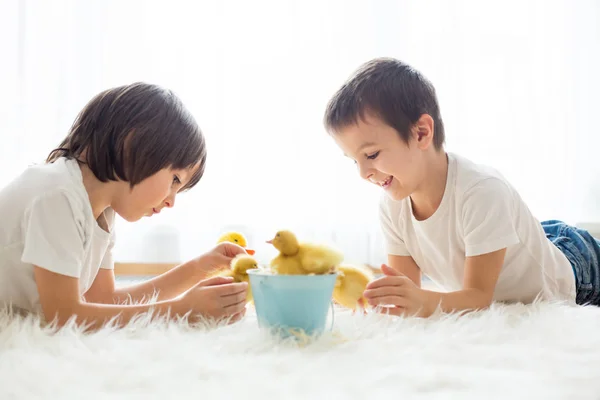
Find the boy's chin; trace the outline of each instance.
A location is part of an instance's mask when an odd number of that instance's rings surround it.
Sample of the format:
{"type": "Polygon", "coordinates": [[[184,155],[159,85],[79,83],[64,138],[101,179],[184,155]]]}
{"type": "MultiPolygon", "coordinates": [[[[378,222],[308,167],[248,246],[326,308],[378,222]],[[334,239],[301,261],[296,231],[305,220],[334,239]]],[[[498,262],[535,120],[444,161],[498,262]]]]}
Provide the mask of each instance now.
{"type": "Polygon", "coordinates": [[[116,214],[120,216],[121,218],[127,222],[135,222],[140,220],[145,217],[150,216],[148,215],[142,215],[125,212],[120,212],[116,210],[114,210],[116,214]]]}
{"type": "Polygon", "coordinates": [[[385,194],[391,199],[395,201],[401,201],[407,198],[408,196],[407,194],[403,193],[399,193],[395,191],[391,190],[385,190],[385,194]]]}

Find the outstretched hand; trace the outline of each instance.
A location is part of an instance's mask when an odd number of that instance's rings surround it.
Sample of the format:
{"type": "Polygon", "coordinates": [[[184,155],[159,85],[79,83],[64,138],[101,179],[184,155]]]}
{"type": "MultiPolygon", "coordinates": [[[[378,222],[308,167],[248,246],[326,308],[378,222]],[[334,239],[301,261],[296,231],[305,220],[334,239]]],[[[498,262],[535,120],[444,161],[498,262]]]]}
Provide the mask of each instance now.
{"type": "Polygon", "coordinates": [[[197,258],[196,263],[201,272],[200,275],[205,278],[208,273],[214,271],[229,268],[232,259],[239,254],[247,254],[244,248],[233,243],[227,242],[223,242],[214,247],[213,249],[197,258]]]}
{"type": "Polygon", "coordinates": [[[428,316],[431,312],[426,291],[419,288],[411,279],[392,268],[384,264],[381,269],[385,276],[381,277],[369,283],[366,288],[364,295],[370,305],[375,306],[382,306],[378,308],[380,312],[387,313],[398,316],[403,315],[428,316]]]}
{"type": "Polygon", "coordinates": [[[181,298],[180,303],[184,310],[199,314],[206,318],[210,318],[218,320],[228,319],[228,323],[233,323],[241,319],[245,315],[246,294],[248,287],[247,282],[234,283],[232,277],[222,277],[218,276],[201,281],[185,293],[181,298]]]}

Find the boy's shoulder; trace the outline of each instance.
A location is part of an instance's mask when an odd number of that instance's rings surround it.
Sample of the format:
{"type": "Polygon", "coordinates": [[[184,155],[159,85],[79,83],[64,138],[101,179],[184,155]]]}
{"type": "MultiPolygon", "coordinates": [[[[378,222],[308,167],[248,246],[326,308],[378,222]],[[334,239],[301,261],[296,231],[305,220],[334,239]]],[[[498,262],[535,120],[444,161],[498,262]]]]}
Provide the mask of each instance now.
{"type": "Polygon", "coordinates": [[[55,183],[69,182],[72,175],[71,168],[72,170],[72,164],[76,162],[75,160],[69,160],[64,158],[60,158],[51,163],[35,163],[28,166],[20,175],[17,179],[32,181],[38,180],[44,183],[51,183],[47,181],[55,183]]]}
{"type": "Polygon", "coordinates": [[[486,164],[477,163],[465,157],[452,153],[448,153],[449,163],[449,172],[454,163],[455,185],[457,192],[463,191],[467,191],[479,185],[485,185],[486,183],[495,184],[499,183],[503,185],[508,184],[504,176],[496,169],[486,164]]]}
{"type": "Polygon", "coordinates": [[[514,188],[502,174],[496,169],[488,165],[475,162],[465,157],[451,153],[447,153],[450,161],[449,172],[452,165],[450,164],[454,163],[454,173],[453,194],[460,204],[468,199],[475,197],[481,201],[492,200],[496,197],[512,197],[516,192],[514,188]]]}
{"type": "Polygon", "coordinates": [[[8,205],[26,208],[33,203],[40,200],[50,200],[59,198],[66,198],[74,205],[78,208],[85,205],[85,189],[81,180],[77,175],[76,164],[74,160],[59,159],[53,163],[47,164],[35,164],[31,165],[0,191],[0,204],[7,209],[15,208],[8,205]]]}

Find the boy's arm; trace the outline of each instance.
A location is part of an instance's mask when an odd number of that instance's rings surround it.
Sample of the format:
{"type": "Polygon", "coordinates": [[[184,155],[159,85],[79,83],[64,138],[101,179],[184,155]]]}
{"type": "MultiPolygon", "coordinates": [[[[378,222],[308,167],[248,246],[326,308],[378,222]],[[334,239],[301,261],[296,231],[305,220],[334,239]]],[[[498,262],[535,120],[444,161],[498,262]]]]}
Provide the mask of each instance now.
{"type": "Polygon", "coordinates": [[[488,307],[492,302],[495,286],[502,267],[506,249],[502,249],[490,253],[469,257],[465,259],[464,289],[457,291],[444,293],[420,289],[420,281],[415,282],[415,264],[411,257],[390,256],[390,265],[393,257],[399,257],[394,259],[395,267],[383,266],[382,270],[385,276],[368,284],[364,295],[372,306],[384,306],[380,311],[396,315],[416,315],[422,317],[430,317],[439,306],[445,312],[482,309],[488,307]]]}
{"type": "Polygon", "coordinates": [[[159,301],[171,299],[179,295],[201,280],[203,276],[200,269],[196,264],[199,261],[193,260],[178,266],[158,276],[133,285],[117,288],[115,282],[115,275],[113,269],[100,269],[91,287],[85,294],[85,298],[87,302],[110,304],[128,302],[137,302],[146,300],[156,294],[159,301]]]}
{"type": "Polygon", "coordinates": [[[126,323],[136,315],[154,309],[158,315],[165,315],[170,312],[176,315],[180,315],[179,303],[175,301],[161,302],[149,305],[124,306],[103,304],[91,304],[81,300],[78,291],[79,282],[77,278],[61,275],[40,267],[34,266],[34,273],[43,313],[49,323],[56,318],[57,326],[63,326],[70,318],[75,317],[76,323],[88,324],[90,329],[96,329],[117,316],[120,323],[126,323]]]}
{"type": "Polygon", "coordinates": [[[220,243],[212,250],[192,260],[177,266],[162,274],[138,284],[120,288],[116,288],[113,268],[100,269],[91,287],[85,294],[86,301],[111,304],[129,301],[137,302],[151,297],[156,294],[159,301],[175,298],[205,278],[209,272],[229,267],[231,261],[237,254],[246,254],[245,250],[240,246],[230,243],[220,243]]]}
{"type": "Polygon", "coordinates": [[[448,312],[463,310],[473,310],[487,308],[492,302],[494,291],[504,260],[506,248],[489,253],[471,257],[467,257],[465,261],[465,271],[463,285],[463,289],[458,291],[446,293],[441,293],[430,291],[424,291],[426,295],[428,305],[426,314],[431,315],[439,305],[443,311],[448,312]]]}
{"type": "Polygon", "coordinates": [[[60,327],[64,326],[69,320],[74,319],[77,325],[83,325],[88,330],[95,330],[112,320],[118,327],[126,324],[137,315],[147,312],[152,311],[152,317],[164,317],[175,319],[189,315],[191,322],[196,320],[196,314],[200,314],[202,318],[228,319],[230,323],[240,319],[244,315],[247,292],[247,283],[233,283],[232,278],[222,277],[215,277],[200,282],[188,291],[183,296],[176,299],[149,304],[139,305],[123,305],[88,303],[79,296],[79,279],[74,277],[59,274],[34,265],[34,276],[39,295],[42,311],[47,321],[56,323],[60,327]]]}
{"type": "Polygon", "coordinates": [[[459,220],[463,231],[465,247],[465,256],[463,286],[462,290],[449,293],[427,292],[427,304],[436,308],[439,304],[444,311],[470,310],[485,308],[491,305],[497,281],[503,265],[507,248],[520,242],[515,225],[516,221],[515,215],[518,211],[517,201],[512,190],[508,184],[499,178],[489,178],[481,181],[466,191],[463,195],[463,202],[459,220]]]}
{"type": "Polygon", "coordinates": [[[86,302],[106,304],[143,301],[157,295],[157,300],[165,300],[174,298],[200,281],[203,277],[199,264],[207,257],[201,257],[178,266],[154,278],[126,287],[117,288],[115,282],[113,250],[115,242],[115,235],[113,230],[110,243],[99,270],[91,286],[84,295],[86,302]]]}
{"type": "MultiPolygon", "coordinates": [[[[488,307],[492,301],[497,281],[504,262],[505,253],[507,248],[520,242],[515,226],[515,197],[508,184],[498,178],[489,178],[477,183],[462,195],[463,206],[459,216],[459,223],[462,228],[465,251],[463,290],[447,293],[440,293],[421,289],[413,282],[414,278],[406,276],[391,268],[381,268],[386,276],[369,283],[365,295],[370,304],[388,306],[383,311],[398,315],[407,314],[430,316],[439,305],[445,311],[472,310],[488,307]]],[[[400,247],[394,250],[400,252],[406,250],[400,247]]]]}

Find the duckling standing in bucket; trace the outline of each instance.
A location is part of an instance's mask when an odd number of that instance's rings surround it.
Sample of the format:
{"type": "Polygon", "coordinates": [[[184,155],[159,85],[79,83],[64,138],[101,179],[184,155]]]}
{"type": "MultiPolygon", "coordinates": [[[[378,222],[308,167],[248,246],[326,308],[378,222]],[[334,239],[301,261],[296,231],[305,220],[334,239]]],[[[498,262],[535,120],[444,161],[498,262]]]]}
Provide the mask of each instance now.
{"type": "Polygon", "coordinates": [[[330,247],[323,245],[308,243],[300,243],[294,233],[286,230],[281,230],[276,233],[275,238],[266,242],[273,245],[281,253],[271,261],[271,269],[278,274],[306,275],[309,274],[322,274],[334,272],[335,268],[342,262],[344,257],[342,253],[330,247]]]}
{"type": "Polygon", "coordinates": [[[290,274],[294,275],[309,274],[322,274],[334,272],[338,273],[333,293],[333,300],[341,306],[354,310],[358,308],[366,309],[368,304],[363,294],[367,285],[374,277],[371,271],[360,266],[347,264],[341,264],[344,257],[340,252],[327,246],[308,243],[300,243],[292,232],[283,230],[278,232],[273,239],[267,242],[271,244],[281,252],[271,262],[271,269],[278,274],[290,274]]]}

